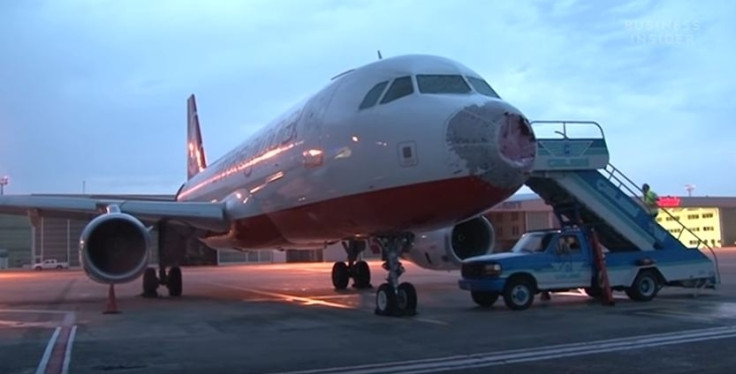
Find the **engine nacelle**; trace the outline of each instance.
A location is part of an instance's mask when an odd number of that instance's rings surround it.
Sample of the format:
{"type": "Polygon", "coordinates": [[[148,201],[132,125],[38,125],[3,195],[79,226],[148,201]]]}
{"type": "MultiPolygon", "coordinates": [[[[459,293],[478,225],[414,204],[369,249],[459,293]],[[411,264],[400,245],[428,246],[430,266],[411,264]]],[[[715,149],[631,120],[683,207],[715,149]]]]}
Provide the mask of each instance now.
{"type": "Polygon", "coordinates": [[[423,233],[419,233],[415,236],[413,246],[403,257],[424,268],[435,270],[452,270],[459,269],[462,260],[471,257],[491,253],[495,245],[495,232],[492,225],[485,216],[478,217],[465,221],[451,227],[423,233]]]}
{"type": "Polygon", "coordinates": [[[87,275],[93,280],[103,283],[123,283],[131,281],[139,277],[147,267],[151,252],[151,237],[148,229],[136,218],[124,213],[115,212],[101,215],[90,221],[83,231],[80,238],[80,262],[87,275]]]}

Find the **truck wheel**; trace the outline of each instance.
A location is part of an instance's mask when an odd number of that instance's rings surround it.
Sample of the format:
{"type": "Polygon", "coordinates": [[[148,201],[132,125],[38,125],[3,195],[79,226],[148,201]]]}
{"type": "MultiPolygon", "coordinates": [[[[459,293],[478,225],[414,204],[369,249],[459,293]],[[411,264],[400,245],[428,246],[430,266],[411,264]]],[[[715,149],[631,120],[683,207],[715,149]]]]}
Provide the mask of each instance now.
{"type": "Polygon", "coordinates": [[[497,300],[499,296],[499,292],[487,291],[471,291],[471,296],[473,301],[478,305],[482,307],[489,307],[493,305],[497,300]]]}
{"type": "Polygon", "coordinates": [[[516,277],[508,280],[503,293],[504,301],[507,307],[513,310],[523,310],[528,308],[532,305],[534,298],[534,292],[531,280],[525,277],[516,277]]]}
{"type": "Polygon", "coordinates": [[[650,301],[656,296],[660,288],[659,279],[656,273],[650,270],[646,270],[640,272],[635,279],[632,285],[626,291],[627,296],[632,300],[637,301],[650,301]]]}

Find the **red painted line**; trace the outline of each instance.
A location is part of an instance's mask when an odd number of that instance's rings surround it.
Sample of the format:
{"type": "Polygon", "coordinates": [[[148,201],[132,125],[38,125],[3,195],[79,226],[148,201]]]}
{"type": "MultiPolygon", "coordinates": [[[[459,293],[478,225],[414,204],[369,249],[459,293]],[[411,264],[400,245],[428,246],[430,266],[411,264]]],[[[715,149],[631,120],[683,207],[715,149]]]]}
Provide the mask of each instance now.
{"type": "Polygon", "coordinates": [[[45,372],[45,374],[61,374],[65,372],[64,368],[68,366],[67,360],[69,359],[68,355],[70,340],[71,332],[73,328],[73,324],[75,319],[74,313],[66,313],[62,322],[59,336],[53,347],[45,372]]]}
{"type": "Polygon", "coordinates": [[[65,356],[71,330],[71,326],[62,326],[59,336],[54,346],[47,366],[44,374],[61,374],[64,363],[65,356]]]}

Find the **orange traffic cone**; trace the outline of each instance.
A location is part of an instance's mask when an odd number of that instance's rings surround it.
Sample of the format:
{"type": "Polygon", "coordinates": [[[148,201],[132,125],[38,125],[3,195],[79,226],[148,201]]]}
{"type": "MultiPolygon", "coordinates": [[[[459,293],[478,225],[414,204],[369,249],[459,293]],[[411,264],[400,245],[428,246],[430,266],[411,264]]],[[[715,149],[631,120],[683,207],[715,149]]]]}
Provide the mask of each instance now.
{"type": "Polygon", "coordinates": [[[114,288],[114,284],[111,283],[109,286],[108,299],[107,307],[103,314],[116,314],[120,313],[120,312],[117,307],[115,293],[114,288]]]}

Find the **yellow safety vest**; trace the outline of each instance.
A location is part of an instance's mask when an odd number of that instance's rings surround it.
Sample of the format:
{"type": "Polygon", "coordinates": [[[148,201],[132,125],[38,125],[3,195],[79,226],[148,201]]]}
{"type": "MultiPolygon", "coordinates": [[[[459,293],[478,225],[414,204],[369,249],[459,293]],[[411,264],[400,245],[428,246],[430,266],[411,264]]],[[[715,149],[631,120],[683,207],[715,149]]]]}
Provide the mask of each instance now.
{"type": "Polygon", "coordinates": [[[650,214],[659,214],[658,197],[656,193],[655,193],[651,190],[650,190],[645,194],[644,198],[644,202],[645,204],[649,210],[650,214]]]}

